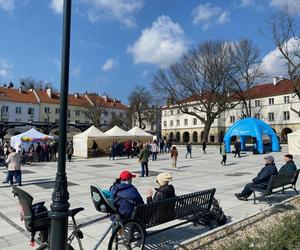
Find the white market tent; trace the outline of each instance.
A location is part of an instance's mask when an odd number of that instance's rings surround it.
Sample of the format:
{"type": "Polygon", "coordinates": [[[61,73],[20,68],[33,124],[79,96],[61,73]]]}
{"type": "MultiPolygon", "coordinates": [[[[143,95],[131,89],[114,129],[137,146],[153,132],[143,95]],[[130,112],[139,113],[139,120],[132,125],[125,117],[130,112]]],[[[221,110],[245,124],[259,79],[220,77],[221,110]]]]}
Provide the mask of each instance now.
{"type": "Polygon", "coordinates": [[[117,126],[114,126],[114,127],[104,133],[106,135],[111,137],[116,140],[122,140],[131,139],[132,137],[132,135],[131,135],[127,132],[123,130],[117,126]]]}
{"type": "Polygon", "coordinates": [[[40,132],[33,128],[21,134],[19,134],[10,138],[10,142],[11,146],[17,149],[20,144],[26,151],[28,149],[31,144],[36,143],[38,142],[43,143],[49,139],[53,139],[53,136],[47,135],[40,132]]]}
{"type": "Polygon", "coordinates": [[[300,130],[298,130],[294,132],[287,135],[288,137],[288,149],[290,154],[300,155],[300,130]]]}
{"type": "Polygon", "coordinates": [[[139,141],[146,142],[150,140],[151,142],[153,139],[153,135],[149,133],[148,133],[136,126],[134,127],[130,130],[127,133],[131,135],[132,135],[132,139],[138,140],[139,141]]]}
{"type": "Polygon", "coordinates": [[[95,140],[98,146],[98,149],[105,151],[107,151],[111,145],[112,139],[110,136],[106,135],[101,131],[94,126],[91,126],[90,128],[83,132],[74,136],[73,135],[73,139],[74,155],[78,157],[88,157],[92,147],[93,141],[95,140]]]}

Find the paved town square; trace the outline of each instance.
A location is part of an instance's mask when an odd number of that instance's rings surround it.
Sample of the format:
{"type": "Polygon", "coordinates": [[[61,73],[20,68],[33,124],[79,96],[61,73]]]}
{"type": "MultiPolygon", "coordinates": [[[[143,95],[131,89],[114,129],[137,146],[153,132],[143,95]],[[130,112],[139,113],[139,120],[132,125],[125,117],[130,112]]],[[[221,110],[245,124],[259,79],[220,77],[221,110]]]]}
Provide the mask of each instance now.
{"type": "MultiPolygon", "coordinates": [[[[243,153],[241,158],[234,158],[233,155],[228,155],[228,166],[220,165],[221,157],[218,147],[208,147],[207,154],[203,154],[199,147],[194,146],[192,151],[193,159],[185,158],[185,147],[179,147],[178,169],[172,168],[170,154],[159,154],[156,162],[149,161],[150,178],[140,178],[140,165],[137,159],[120,158],[113,161],[106,158],[83,159],[77,158],[66,166],[69,184],[70,202],[71,208],[83,206],[85,210],[79,213],[77,217],[79,224],[105,216],[96,211],[91,200],[89,186],[94,183],[102,188],[108,188],[121,171],[127,169],[138,175],[133,182],[145,200],[146,196],[146,191],[149,187],[156,188],[156,174],[167,171],[173,174],[173,183],[177,195],[184,194],[211,188],[216,188],[216,196],[230,222],[238,221],[242,219],[269,207],[265,200],[260,200],[257,205],[253,204],[252,196],[247,202],[237,200],[234,194],[240,191],[258,172],[264,164],[263,157],[266,155],[254,155],[250,152],[243,153]]],[[[0,250],[24,250],[29,249],[30,234],[26,232],[19,216],[20,210],[17,199],[13,197],[12,190],[8,184],[1,184],[0,189],[0,250]]],[[[23,189],[34,197],[34,202],[45,201],[48,209],[51,203],[51,196],[53,189],[53,182],[57,166],[56,162],[43,162],[33,166],[26,166],[22,167],[23,177],[23,189]]],[[[196,237],[209,229],[189,224],[181,227],[172,229],[146,239],[146,249],[171,249],[190,239],[196,237]]],[[[84,236],[83,245],[85,249],[91,249],[110,223],[109,219],[104,219],[82,229],[84,236]]],[[[286,150],[285,146],[281,152],[273,153],[277,168],[283,165],[283,155],[286,150]]],[[[283,195],[277,195],[271,198],[272,201],[277,202],[291,197],[295,193],[288,191],[283,195]]],[[[109,235],[99,249],[106,249],[109,235]]],[[[2,177],[4,178],[6,170],[1,166],[2,177]]],[[[296,157],[295,163],[300,165],[300,157],[296,157]]]]}

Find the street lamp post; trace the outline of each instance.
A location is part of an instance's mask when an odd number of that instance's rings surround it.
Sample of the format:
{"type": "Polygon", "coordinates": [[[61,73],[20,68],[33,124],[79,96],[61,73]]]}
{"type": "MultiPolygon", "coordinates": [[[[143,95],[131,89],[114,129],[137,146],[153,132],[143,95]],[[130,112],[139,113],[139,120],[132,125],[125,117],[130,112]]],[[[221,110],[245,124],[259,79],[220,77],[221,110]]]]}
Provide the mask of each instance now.
{"type": "Polygon", "coordinates": [[[69,73],[70,44],[71,22],[71,10],[72,0],[64,0],[62,43],[62,62],[61,67],[60,110],[59,138],[58,161],[57,171],[54,190],[52,196],[51,213],[50,211],[51,222],[50,245],[50,250],[65,250],[66,248],[68,223],[69,195],[67,188],[66,165],[66,144],[67,140],[66,136],[67,132],[67,123],[68,101],[69,73]]]}

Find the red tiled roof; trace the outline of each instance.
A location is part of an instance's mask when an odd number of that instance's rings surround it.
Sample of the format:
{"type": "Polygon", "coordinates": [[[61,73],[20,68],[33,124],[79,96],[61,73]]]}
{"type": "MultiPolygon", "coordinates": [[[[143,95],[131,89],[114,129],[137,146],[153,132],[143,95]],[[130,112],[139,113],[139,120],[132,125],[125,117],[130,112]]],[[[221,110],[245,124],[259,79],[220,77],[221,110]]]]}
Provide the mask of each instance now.
{"type": "Polygon", "coordinates": [[[19,89],[9,88],[4,87],[0,87],[0,100],[6,101],[4,100],[16,102],[30,103],[34,103],[34,104],[38,103],[38,101],[35,95],[32,91],[19,91],[19,89]]]}
{"type": "Polygon", "coordinates": [[[125,105],[118,101],[116,101],[108,97],[106,101],[105,98],[101,96],[91,95],[87,95],[88,98],[93,102],[94,102],[99,105],[103,105],[107,107],[107,108],[111,108],[127,110],[129,109],[129,107],[125,105]]]}

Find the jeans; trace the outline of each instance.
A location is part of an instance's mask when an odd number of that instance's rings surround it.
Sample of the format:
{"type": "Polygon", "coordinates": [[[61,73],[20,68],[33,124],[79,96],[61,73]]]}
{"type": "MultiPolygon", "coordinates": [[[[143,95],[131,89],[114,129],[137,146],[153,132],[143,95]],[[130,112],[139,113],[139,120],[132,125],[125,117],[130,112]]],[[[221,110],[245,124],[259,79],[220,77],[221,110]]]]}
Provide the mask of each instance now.
{"type": "Polygon", "coordinates": [[[254,182],[250,183],[246,184],[246,185],[242,191],[241,194],[241,196],[245,197],[249,197],[252,193],[252,190],[249,189],[253,188],[257,188],[264,189],[266,188],[266,186],[262,184],[252,183],[254,182]]]}
{"type": "Polygon", "coordinates": [[[142,171],[141,176],[144,177],[146,172],[146,177],[148,177],[148,162],[141,162],[141,167],[142,171]]]}
{"type": "Polygon", "coordinates": [[[235,158],[237,154],[239,158],[241,157],[240,154],[240,150],[239,149],[235,149],[235,153],[234,156],[235,158]]]}
{"type": "Polygon", "coordinates": [[[157,159],[157,157],[158,153],[156,152],[152,152],[152,161],[156,161],[157,159]]]}
{"type": "Polygon", "coordinates": [[[185,157],[186,159],[189,154],[191,159],[192,157],[192,151],[187,151],[187,152],[185,157]]]}
{"type": "Polygon", "coordinates": [[[15,177],[16,183],[19,183],[17,184],[21,185],[21,170],[17,170],[13,171],[8,171],[7,177],[6,180],[8,182],[12,185],[13,185],[13,177],[15,177]]]}

